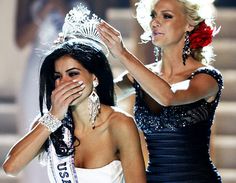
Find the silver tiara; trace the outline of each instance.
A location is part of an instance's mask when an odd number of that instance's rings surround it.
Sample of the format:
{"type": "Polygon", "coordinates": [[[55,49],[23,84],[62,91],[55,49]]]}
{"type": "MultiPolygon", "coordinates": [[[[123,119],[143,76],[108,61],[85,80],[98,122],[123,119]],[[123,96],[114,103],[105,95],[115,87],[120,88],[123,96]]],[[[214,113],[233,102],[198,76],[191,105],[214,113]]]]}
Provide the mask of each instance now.
{"type": "Polygon", "coordinates": [[[91,13],[86,7],[81,4],[75,7],[67,13],[62,29],[62,31],[63,32],[59,33],[58,39],[53,43],[57,45],[62,43],[65,41],[72,39],[79,39],[80,43],[91,45],[91,44],[100,50],[102,50],[107,57],[109,55],[109,51],[107,47],[104,42],[100,39],[97,29],[97,25],[101,22],[101,19],[96,15],[91,13]]]}

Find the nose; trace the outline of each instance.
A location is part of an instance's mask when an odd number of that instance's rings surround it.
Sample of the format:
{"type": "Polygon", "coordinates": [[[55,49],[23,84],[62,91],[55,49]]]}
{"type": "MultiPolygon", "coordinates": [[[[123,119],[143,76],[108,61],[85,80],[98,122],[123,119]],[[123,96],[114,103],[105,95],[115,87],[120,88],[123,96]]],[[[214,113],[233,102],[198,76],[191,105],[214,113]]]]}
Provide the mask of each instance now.
{"type": "Polygon", "coordinates": [[[159,20],[156,18],[152,20],[151,23],[151,28],[156,28],[161,26],[159,25],[161,25],[159,20]]]}
{"type": "Polygon", "coordinates": [[[71,78],[66,76],[62,76],[61,78],[57,79],[55,85],[56,83],[56,87],[57,86],[64,83],[72,80],[71,78]]]}

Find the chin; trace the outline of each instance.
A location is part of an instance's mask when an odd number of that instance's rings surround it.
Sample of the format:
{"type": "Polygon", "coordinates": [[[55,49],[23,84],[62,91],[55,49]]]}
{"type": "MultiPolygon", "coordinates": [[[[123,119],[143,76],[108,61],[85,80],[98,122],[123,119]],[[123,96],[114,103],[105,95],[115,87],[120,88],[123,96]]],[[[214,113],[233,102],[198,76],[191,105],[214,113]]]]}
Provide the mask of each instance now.
{"type": "Polygon", "coordinates": [[[152,43],[154,46],[161,47],[160,41],[156,40],[157,39],[152,39],[152,43]]]}

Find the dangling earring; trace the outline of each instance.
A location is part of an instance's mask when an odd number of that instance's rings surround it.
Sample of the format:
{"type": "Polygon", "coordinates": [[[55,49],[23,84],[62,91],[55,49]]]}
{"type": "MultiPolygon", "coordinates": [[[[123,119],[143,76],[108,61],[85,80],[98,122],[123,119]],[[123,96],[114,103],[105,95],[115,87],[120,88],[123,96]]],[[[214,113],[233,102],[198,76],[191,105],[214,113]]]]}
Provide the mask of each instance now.
{"type": "Polygon", "coordinates": [[[89,97],[88,98],[88,106],[90,119],[88,120],[91,122],[93,130],[94,128],[95,130],[95,121],[97,116],[100,111],[100,102],[99,97],[96,92],[95,88],[96,88],[97,85],[98,87],[98,83],[95,79],[93,82],[93,90],[89,97]]]}
{"type": "Polygon", "coordinates": [[[182,54],[183,64],[186,65],[186,60],[190,54],[191,53],[190,46],[189,34],[190,34],[187,30],[185,37],[185,42],[182,54]]]}
{"type": "Polygon", "coordinates": [[[161,48],[157,46],[154,46],[154,50],[155,62],[157,62],[161,59],[160,56],[161,58],[161,54],[160,51],[161,53],[161,48]]]}

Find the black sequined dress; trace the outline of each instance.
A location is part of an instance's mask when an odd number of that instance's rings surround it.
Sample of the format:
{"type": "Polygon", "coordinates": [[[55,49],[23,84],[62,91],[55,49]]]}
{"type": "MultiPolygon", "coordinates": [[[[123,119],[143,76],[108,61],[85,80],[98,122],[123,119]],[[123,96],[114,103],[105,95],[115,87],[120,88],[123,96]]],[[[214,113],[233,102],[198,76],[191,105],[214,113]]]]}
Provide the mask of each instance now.
{"type": "Polygon", "coordinates": [[[152,112],[148,107],[142,97],[142,91],[137,83],[134,84],[136,91],[136,101],[134,111],[135,118],[138,128],[144,132],[149,152],[149,162],[147,170],[147,177],[148,183],[221,183],[221,179],[209,156],[209,143],[211,131],[211,128],[216,108],[218,104],[223,86],[223,80],[220,72],[212,67],[201,67],[192,74],[188,80],[191,80],[196,74],[204,73],[212,76],[217,82],[219,86],[219,90],[214,101],[210,102],[207,102],[203,99],[189,104],[176,106],[162,107],[161,111],[157,114],[152,112]]]}

